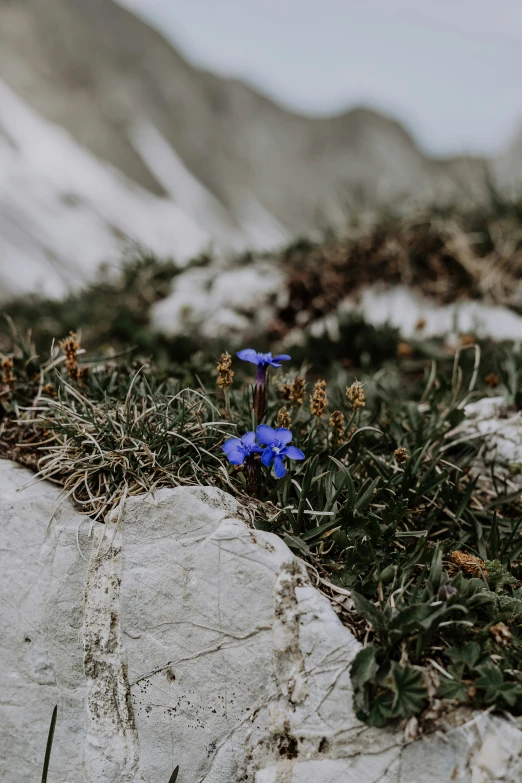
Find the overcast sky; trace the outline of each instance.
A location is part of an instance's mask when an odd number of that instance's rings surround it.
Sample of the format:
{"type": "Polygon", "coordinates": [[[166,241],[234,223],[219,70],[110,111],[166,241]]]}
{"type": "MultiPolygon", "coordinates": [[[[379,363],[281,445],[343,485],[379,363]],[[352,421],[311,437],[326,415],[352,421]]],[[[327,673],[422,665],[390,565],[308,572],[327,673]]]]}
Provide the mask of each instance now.
{"type": "Polygon", "coordinates": [[[178,45],[192,62],[224,74],[241,77],[282,103],[298,111],[317,114],[343,110],[354,104],[367,104],[403,119],[426,150],[442,154],[464,151],[491,153],[501,148],[522,124],[522,0],[327,0],[119,0],[151,21],[178,45]]]}

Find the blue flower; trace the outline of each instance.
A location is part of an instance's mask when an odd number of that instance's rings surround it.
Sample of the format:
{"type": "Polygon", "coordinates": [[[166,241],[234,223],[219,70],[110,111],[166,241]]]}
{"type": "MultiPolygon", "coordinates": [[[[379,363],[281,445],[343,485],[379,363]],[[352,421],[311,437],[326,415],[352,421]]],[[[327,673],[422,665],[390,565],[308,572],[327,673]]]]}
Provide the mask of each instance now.
{"type": "Polygon", "coordinates": [[[257,365],[256,378],[256,384],[254,394],[253,407],[258,421],[261,421],[266,411],[267,399],[267,374],[269,366],[277,368],[281,367],[281,361],[286,361],[292,358],[285,354],[281,354],[275,357],[270,353],[261,353],[257,352],[253,349],[245,349],[238,352],[237,355],[240,359],[257,365]]]}
{"type": "Polygon", "coordinates": [[[226,441],[222,448],[231,464],[236,465],[242,465],[247,457],[254,453],[259,453],[263,451],[256,442],[256,435],[253,431],[247,433],[240,438],[232,438],[226,441]]]}
{"type": "Polygon", "coordinates": [[[261,444],[265,446],[262,455],[261,460],[264,465],[270,467],[273,463],[275,476],[280,479],[285,475],[286,471],[283,460],[286,458],[294,460],[302,460],[306,457],[303,452],[294,446],[288,445],[292,439],[292,434],[288,429],[282,428],[275,428],[265,425],[258,425],[256,432],[257,438],[261,444]]]}
{"type": "Polygon", "coordinates": [[[283,354],[273,357],[271,352],[267,353],[263,353],[257,352],[253,349],[248,348],[237,352],[237,355],[241,360],[255,364],[259,367],[266,367],[269,365],[276,368],[282,367],[281,362],[290,360],[291,358],[289,355],[283,354]]]}

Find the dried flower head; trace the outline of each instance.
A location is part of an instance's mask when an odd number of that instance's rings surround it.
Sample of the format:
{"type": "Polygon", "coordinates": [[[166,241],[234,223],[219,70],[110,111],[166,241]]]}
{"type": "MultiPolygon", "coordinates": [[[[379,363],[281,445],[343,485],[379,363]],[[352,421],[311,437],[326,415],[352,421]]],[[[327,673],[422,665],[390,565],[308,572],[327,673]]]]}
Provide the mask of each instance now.
{"type": "Polygon", "coordinates": [[[286,406],[284,406],[279,409],[276,421],[276,428],[290,429],[291,425],[291,419],[290,415],[286,406]]]}
{"type": "Polygon", "coordinates": [[[303,406],[306,394],[306,381],[298,376],[290,383],[286,382],[281,385],[280,388],[283,400],[291,403],[293,407],[301,407],[303,406]]]}
{"type": "Polygon", "coordinates": [[[505,646],[508,644],[512,637],[511,631],[509,629],[503,622],[498,622],[489,629],[489,632],[494,642],[499,645],[505,646]]]}
{"type": "Polygon", "coordinates": [[[344,415],[341,411],[337,410],[331,414],[329,421],[329,426],[330,424],[332,438],[338,442],[343,436],[344,432],[345,423],[345,419],[344,415]]]}
{"type": "Polygon", "coordinates": [[[488,573],[485,567],[485,563],[481,558],[456,550],[451,553],[451,565],[450,569],[453,573],[460,569],[467,577],[480,577],[483,573],[486,577],[488,573]]]}
{"type": "Polygon", "coordinates": [[[60,347],[65,355],[65,364],[69,378],[73,380],[78,380],[79,371],[78,370],[78,360],[77,353],[80,347],[80,344],[75,333],[71,332],[69,336],[60,342],[60,347]]]}
{"type": "Polygon", "coordinates": [[[85,382],[89,374],[89,367],[85,366],[86,367],[80,368],[78,369],[77,376],[77,381],[81,384],[85,382]]]}
{"type": "Polygon", "coordinates": [[[218,372],[217,382],[218,388],[227,389],[232,385],[234,373],[231,368],[232,364],[232,357],[228,352],[224,352],[221,356],[217,366],[217,374],[218,372]]]}
{"type": "Polygon", "coordinates": [[[326,385],[326,380],[318,380],[314,386],[310,401],[310,410],[313,416],[320,417],[322,416],[327,406],[326,385]]]}
{"type": "Polygon", "coordinates": [[[54,397],[56,397],[56,391],[52,383],[48,383],[42,387],[42,393],[47,396],[54,397]]]}
{"type": "Polygon", "coordinates": [[[363,386],[359,381],[355,381],[351,386],[347,387],[346,392],[346,396],[352,408],[356,411],[365,406],[366,402],[363,386]]]}
{"type": "Polygon", "coordinates": [[[397,463],[401,465],[405,464],[408,459],[408,454],[407,450],[403,447],[398,447],[394,452],[394,457],[397,463]]]}
{"type": "Polygon", "coordinates": [[[412,347],[409,343],[405,342],[399,342],[397,349],[397,354],[398,358],[405,359],[412,358],[414,351],[412,347]]]}
{"type": "Polygon", "coordinates": [[[490,388],[494,388],[498,386],[500,383],[500,379],[498,375],[494,373],[491,373],[486,376],[485,380],[487,384],[490,388]]]}
{"type": "Polygon", "coordinates": [[[12,385],[15,380],[14,372],[13,374],[14,363],[12,359],[4,356],[1,363],[2,375],[2,383],[6,385],[12,385]]]}
{"type": "Polygon", "coordinates": [[[426,320],[422,317],[418,319],[418,320],[415,327],[417,331],[422,331],[425,329],[426,325],[426,320]]]}

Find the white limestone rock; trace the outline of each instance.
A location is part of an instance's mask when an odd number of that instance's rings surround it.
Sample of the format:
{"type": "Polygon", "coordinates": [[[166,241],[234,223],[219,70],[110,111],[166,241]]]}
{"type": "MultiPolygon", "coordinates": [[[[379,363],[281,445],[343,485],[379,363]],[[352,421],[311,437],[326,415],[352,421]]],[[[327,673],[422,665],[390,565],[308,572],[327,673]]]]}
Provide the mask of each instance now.
{"type": "Polygon", "coordinates": [[[83,617],[83,596],[88,562],[80,557],[77,547],[77,531],[79,547],[88,555],[85,520],[64,504],[49,523],[59,492],[51,484],[38,484],[18,493],[17,489],[33,477],[30,473],[9,462],[0,460],[0,522],[1,526],[0,601],[0,780],[4,783],[40,780],[52,710],[58,703],[59,712],[49,778],[52,783],[71,783],[81,781],[85,736],[84,706],[86,693],[81,636],[83,617]]]}
{"type": "Polygon", "coordinates": [[[4,544],[0,572],[4,637],[0,652],[2,699],[0,711],[0,778],[7,783],[39,779],[52,707],[58,702],[59,713],[49,779],[54,783],[167,783],[176,764],[181,768],[177,783],[485,783],[522,780],[522,732],[516,723],[483,714],[467,726],[405,745],[402,730],[375,730],[360,723],[353,713],[349,667],[360,645],[340,622],[327,600],[311,586],[305,569],[276,535],[252,530],[236,500],[215,488],[179,488],[128,500],[122,514],[103,525],[90,523],[64,504],[50,523],[51,509],[60,491],[43,483],[17,494],[16,489],[31,477],[28,472],[0,460],[0,513],[4,544]]]}

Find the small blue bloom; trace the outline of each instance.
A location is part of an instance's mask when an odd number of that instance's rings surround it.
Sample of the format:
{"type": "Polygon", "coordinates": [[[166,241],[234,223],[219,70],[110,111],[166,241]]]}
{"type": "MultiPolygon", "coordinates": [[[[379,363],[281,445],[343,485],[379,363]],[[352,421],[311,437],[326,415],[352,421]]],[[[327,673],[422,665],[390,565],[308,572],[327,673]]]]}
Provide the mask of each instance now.
{"type": "Polygon", "coordinates": [[[269,365],[278,368],[282,366],[280,362],[292,359],[289,355],[283,354],[273,357],[271,352],[267,353],[263,353],[257,352],[253,349],[245,349],[237,352],[237,355],[241,360],[255,364],[259,367],[260,366],[265,367],[269,365]]]}
{"type": "Polygon", "coordinates": [[[261,444],[265,446],[262,455],[261,460],[264,465],[270,467],[273,463],[275,476],[282,479],[286,472],[283,461],[286,458],[293,460],[302,460],[306,457],[303,452],[294,446],[288,445],[292,439],[292,434],[288,429],[282,428],[275,428],[265,425],[258,425],[256,432],[257,438],[261,444]]]}
{"type": "Polygon", "coordinates": [[[242,465],[247,457],[254,453],[259,453],[263,451],[256,442],[256,435],[253,431],[247,433],[240,438],[232,438],[226,441],[222,448],[231,464],[236,465],[242,465]]]}

